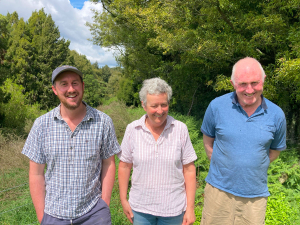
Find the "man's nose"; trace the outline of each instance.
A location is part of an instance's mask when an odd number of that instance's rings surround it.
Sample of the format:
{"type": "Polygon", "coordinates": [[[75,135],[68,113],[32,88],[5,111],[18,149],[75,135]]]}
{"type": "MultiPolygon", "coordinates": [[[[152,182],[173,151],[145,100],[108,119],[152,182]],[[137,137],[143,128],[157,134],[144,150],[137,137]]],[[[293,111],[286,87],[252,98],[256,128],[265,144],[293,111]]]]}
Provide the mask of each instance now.
{"type": "Polygon", "coordinates": [[[252,93],[254,89],[253,88],[251,84],[248,84],[246,88],[246,92],[248,93],[252,93]]]}
{"type": "Polygon", "coordinates": [[[72,84],[71,84],[68,89],[68,92],[74,92],[75,90],[75,89],[72,84]]]}

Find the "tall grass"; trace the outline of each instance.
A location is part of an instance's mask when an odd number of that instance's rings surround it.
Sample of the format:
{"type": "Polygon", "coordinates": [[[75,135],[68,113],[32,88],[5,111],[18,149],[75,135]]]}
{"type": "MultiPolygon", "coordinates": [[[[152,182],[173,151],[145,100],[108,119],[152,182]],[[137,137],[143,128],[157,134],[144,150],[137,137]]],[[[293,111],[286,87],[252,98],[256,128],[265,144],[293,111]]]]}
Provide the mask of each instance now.
{"type": "Polygon", "coordinates": [[[7,134],[5,135],[0,131],[0,202],[0,224],[30,224],[36,221],[35,213],[30,196],[29,192],[28,183],[28,159],[21,154],[21,150],[25,142],[24,138],[11,134],[7,134]]]}

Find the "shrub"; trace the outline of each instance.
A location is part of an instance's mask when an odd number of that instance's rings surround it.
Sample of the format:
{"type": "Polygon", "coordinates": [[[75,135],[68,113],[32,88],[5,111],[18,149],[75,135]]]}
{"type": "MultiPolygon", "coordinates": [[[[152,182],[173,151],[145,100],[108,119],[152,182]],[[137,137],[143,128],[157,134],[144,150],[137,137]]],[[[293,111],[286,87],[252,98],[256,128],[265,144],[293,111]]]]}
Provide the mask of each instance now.
{"type": "Polygon", "coordinates": [[[25,126],[26,121],[33,121],[39,116],[46,112],[40,110],[40,106],[37,103],[33,105],[26,104],[27,102],[26,96],[23,93],[24,88],[20,85],[15,84],[8,78],[0,88],[4,94],[5,101],[0,104],[0,111],[4,118],[2,122],[2,126],[9,128],[17,129],[17,133],[22,133],[25,126]]]}
{"type": "Polygon", "coordinates": [[[121,141],[124,135],[127,125],[133,121],[138,119],[144,114],[144,110],[140,108],[128,108],[124,102],[120,101],[114,101],[107,105],[103,105],[98,107],[97,109],[104,112],[105,113],[110,116],[114,124],[115,129],[116,133],[119,143],[121,143],[121,141]]]}
{"type": "Polygon", "coordinates": [[[291,225],[295,223],[293,223],[296,219],[296,213],[297,213],[296,209],[292,208],[286,198],[285,194],[282,192],[278,194],[278,195],[270,197],[268,200],[267,208],[266,213],[266,219],[265,221],[266,225],[291,225]]]}
{"type": "Polygon", "coordinates": [[[296,147],[281,153],[278,159],[271,163],[268,172],[268,183],[269,191],[271,195],[268,200],[268,203],[266,213],[266,225],[286,224],[285,225],[299,224],[300,222],[300,169],[298,153],[296,147]]]}

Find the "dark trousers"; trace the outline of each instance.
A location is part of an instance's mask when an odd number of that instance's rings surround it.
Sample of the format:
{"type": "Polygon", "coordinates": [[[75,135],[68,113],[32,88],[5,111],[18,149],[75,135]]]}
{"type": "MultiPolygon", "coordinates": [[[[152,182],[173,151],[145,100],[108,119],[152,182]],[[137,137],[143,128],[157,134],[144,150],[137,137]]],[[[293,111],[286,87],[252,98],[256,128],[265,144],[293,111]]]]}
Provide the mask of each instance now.
{"type": "Polygon", "coordinates": [[[41,225],[111,225],[111,216],[109,208],[105,202],[105,201],[100,198],[98,202],[89,212],[82,216],[78,218],[72,219],[59,219],[45,213],[42,220],[41,225]]]}

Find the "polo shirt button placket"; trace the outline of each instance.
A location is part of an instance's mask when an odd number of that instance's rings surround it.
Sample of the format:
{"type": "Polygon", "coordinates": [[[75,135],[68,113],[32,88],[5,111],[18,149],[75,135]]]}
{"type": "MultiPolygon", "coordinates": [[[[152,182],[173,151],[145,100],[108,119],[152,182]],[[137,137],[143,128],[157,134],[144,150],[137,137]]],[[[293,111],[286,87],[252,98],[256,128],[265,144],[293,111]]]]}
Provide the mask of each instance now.
{"type": "Polygon", "coordinates": [[[70,137],[70,146],[71,144],[70,149],[70,153],[71,159],[70,163],[73,164],[74,162],[73,163],[74,159],[74,153],[75,155],[74,150],[73,144],[74,146],[73,142],[73,138],[74,132],[73,132],[70,137]]]}
{"type": "Polygon", "coordinates": [[[158,158],[158,144],[156,142],[155,145],[156,158],[158,158]]]}

